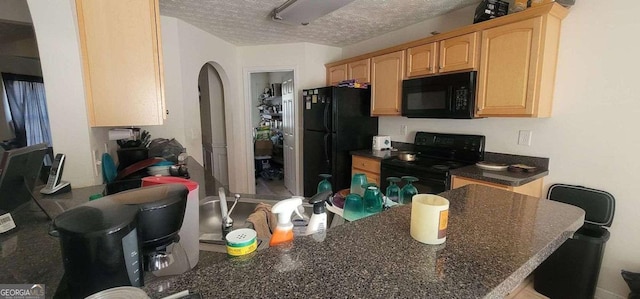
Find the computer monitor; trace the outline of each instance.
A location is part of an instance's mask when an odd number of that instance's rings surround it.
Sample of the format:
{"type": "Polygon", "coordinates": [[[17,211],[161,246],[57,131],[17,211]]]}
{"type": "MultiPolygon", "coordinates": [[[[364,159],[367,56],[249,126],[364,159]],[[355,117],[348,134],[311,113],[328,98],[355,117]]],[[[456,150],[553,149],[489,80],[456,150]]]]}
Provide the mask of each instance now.
{"type": "MultiPolygon", "coordinates": [[[[2,153],[0,161],[0,214],[13,211],[33,198],[32,192],[39,177],[39,175],[48,146],[44,143],[6,151],[2,153]]],[[[39,207],[41,205],[36,201],[39,207]]]]}

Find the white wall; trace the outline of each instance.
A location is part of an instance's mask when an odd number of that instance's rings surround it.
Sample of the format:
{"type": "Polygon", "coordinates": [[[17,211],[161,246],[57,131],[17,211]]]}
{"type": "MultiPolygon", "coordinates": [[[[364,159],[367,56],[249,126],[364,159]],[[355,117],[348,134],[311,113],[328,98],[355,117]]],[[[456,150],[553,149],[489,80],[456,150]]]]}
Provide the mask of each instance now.
{"type": "MultiPolygon", "coordinates": [[[[302,122],[302,105],[297,105],[301,96],[302,89],[325,86],[326,76],[324,64],[333,61],[338,60],[341,56],[341,49],[334,47],[305,43],[297,43],[293,44],[284,44],[260,46],[253,46],[239,47],[243,77],[246,82],[243,89],[245,96],[244,100],[246,103],[253,102],[250,97],[249,74],[256,72],[283,71],[294,70],[295,97],[294,102],[297,106],[296,111],[295,142],[297,150],[296,159],[296,176],[298,184],[297,190],[290,190],[295,194],[302,194],[302,138],[301,134],[302,122]]],[[[249,120],[245,120],[247,129],[244,134],[247,144],[251,144],[251,126],[249,120]]],[[[249,177],[252,193],[254,189],[254,177],[249,177]]],[[[253,170],[252,164],[245,170],[249,172],[253,170]]],[[[248,109],[244,114],[249,115],[248,109]]]]}
{"type": "MultiPolygon", "coordinates": [[[[563,22],[552,117],[547,119],[499,118],[468,120],[425,120],[396,117],[380,117],[380,134],[388,134],[396,141],[412,142],[416,130],[426,131],[483,134],[487,137],[487,151],[550,157],[550,175],[545,178],[546,187],[553,183],[570,183],[606,190],[616,197],[617,203],[615,219],[611,228],[611,238],[608,242],[599,282],[599,295],[604,296],[610,292],[626,297],[629,290],[619,274],[621,269],[640,272],[640,240],[638,216],[640,211],[636,185],[640,179],[637,159],[640,146],[640,135],[634,129],[640,127],[638,116],[640,104],[637,93],[637,71],[640,67],[640,61],[634,57],[640,50],[640,41],[636,37],[640,29],[635,12],[640,11],[640,1],[613,1],[604,6],[597,1],[578,1],[563,22]],[[517,145],[518,130],[533,130],[533,138],[531,147],[517,145]],[[404,124],[408,126],[410,134],[402,137],[399,127],[404,124]]],[[[384,45],[392,37],[401,35],[413,40],[427,35],[401,30],[382,38],[379,42],[384,45]]],[[[377,39],[345,48],[345,52],[356,54],[374,49],[365,45],[378,43],[377,39]]],[[[464,14],[454,13],[449,16],[463,17],[460,23],[471,20],[473,11],[463,9],[464,14]]],[[[425,28],[425,33],[441,28],[425,28]]]]}
{"type": "Polygon", "coordinates": [[[94,172],[94,166],[91,150],[103,148],[103,144],[107,142],[105,129],[89,129],[85,102],[79,41],[76,22],[74,0],[52,0],[48,1],[28,0],[29,7],[38,43],[47,100],[47,107],[49,114],[54,151],[67,154],[64,175],[64,179],[71,182],[73,187],[81,187],[101,183],[101,177],[94,172]]]}
{"type": "Polygon", "coordinates": [[[244,121],[245,117],[244,112],[245,104],[238,92],[241,78],[238,72],[238,63],[237,48],[229,43],[180,20],[172,17],[161,16],[162,43],[165,80],[165,93],[167,108],[170,112],[168,118],[162,126],[155,126],[145,127],[154,137],[176,138],[199,163],[203,166],[201,129],[198,99],[198,75],[204,63],[211,63],[220,76],[224,87],[226,134],[228,142],[228,151],[229,165],[233,165],[229,170],[231,192],[245,193],[249,187],[247,178],[248,174],[245,170],[248,164],[246,159],[248,146],[243,138],[238,138],[234,136],[244,136],[245,128],[244,121]]]}

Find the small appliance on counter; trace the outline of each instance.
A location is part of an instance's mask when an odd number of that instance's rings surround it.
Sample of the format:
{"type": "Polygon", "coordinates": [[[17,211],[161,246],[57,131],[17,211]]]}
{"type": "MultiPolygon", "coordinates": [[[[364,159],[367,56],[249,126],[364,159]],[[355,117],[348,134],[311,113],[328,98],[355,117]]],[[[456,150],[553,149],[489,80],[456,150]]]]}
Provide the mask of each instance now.
{"type": "Polygon", "coordinates": [[[390,136],[386,135],[378,135],[373,137],[372,145],[372,149],[375,150],[386,150],[391,149],[391,141],[390,136]]]}
{"type": "Polygon", "coordinates": [[[154,271],[170,266],[174,260],[185,260],[185,257],[174,256],[174,252],[168,252],[167,247],[179,241],[178,233],[182,226],[187,200],[188,188],[181,184],[163,184],[122,192],[91,201],[62,213],[53,220],[51,235],[59,236],[65,274],[69,295],[73,298],[81,298],[109,288],[121,286],[132,286],[139,287],[144,285],[143,270],[154,271]]]}

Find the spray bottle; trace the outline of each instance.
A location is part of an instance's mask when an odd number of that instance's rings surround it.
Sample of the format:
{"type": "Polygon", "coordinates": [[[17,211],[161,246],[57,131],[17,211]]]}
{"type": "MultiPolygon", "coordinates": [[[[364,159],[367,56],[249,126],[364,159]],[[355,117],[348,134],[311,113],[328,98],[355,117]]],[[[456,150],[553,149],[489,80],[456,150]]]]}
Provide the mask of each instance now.
{"type": "Polygon", "coordinates": [[[277,226],[272,234],[269,245],[272,246],[292,241],[294,237],[293,230],[293,225],[291,221],[291,217],[293,212],[302,218],[303,217],[298,210],[298,207],[302,205],[302,198],[298,197],[288,198],[290,199],[281,200],[272,207],[272,213],[277,214],[278,221],[277,226]]]}
{"type": "Polygon", "coordinates": [[[332,195],[332,191],[323,191],[325,192],[318,193],[311,197],[308,202],[313,205],[313,214],[311,218],[307,227],[306,234],[309,235],[317,233],[319,234],[323,234],[326,232],[327,224],[327,217],[325,203],[332,195]]]}

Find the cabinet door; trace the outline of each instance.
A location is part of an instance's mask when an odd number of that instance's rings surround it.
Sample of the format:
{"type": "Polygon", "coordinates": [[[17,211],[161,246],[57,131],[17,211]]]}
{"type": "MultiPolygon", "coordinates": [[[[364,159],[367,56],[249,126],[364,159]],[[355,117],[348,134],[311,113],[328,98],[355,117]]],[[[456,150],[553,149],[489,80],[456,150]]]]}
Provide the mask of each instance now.
{"type": "Polygon", "coordinates": [[[476,32],[464,35],[447,39],[439,42],[439,73],[463,70],[476,69],[477,67],[477,53],[476,49],[477,45],[478,33],[476,32]]]}
{"type": "Polygon", "coordinates": [[[327,86],[335,86],[340,82],[347,79],[347,65],[345,64],[341,64],[343,65],[334,66],[327,69],[327,86]]]}
{"type": "Polygon", "coordinates": [[[477,109],[477,116],[533,116],[535,108],[535,96],[537,92],[536,79],[537,65],[540,53],[540,45],[542,17],[532,19],[484,30],[482,33],[480,65],[480,70],[478,78],[477,109]]]}
{"type": "Polygon", "coordinates": [[[452,176],[452,180],[451,187],[453,189],[461,187],[466,185],[473,184],[477,184],[491,187],[514,192],[517,193],[531,196],[540,198],[542,195],[543,178],[538,179],[526,184],[519,186],[509,186],[503,185],[482,181],[465,178],[456,176],[452,176]]]}
{"type": "Polygon", "coordinates": [[[400,115],[401,99],[401,93],[402,81],[404,78],[404,66],[405,50],[373,57],[371,65],[372,69],[371,73],[372,95],[371,115],[375,116],[386,115],[400,115]]]}
{"type": "Polygon", "coordinates": [[[84,77],[89,119],[91,126],[126,126],[161,125],[165,116],[160,37],[158,6],[157,0],[121,1],[99,0],[76,0],[77,14],[84,68],[84,77]]]}
{"type": "Polygon", "coordinates": [[[370,60],[369,58],[358,61],[349,63],[347,66],[348,74],[347,79],[354,79],[360,83],[366,83],[370,82],[370,60]]]}
{"type": "Polygon", "coordinates": [[[407,67],[406,76],[409,77],[428,75],[436,73],[437,42],[427,44],[407,49],[407,67]]]}
{"type": "Polygon", "coordinates": [[[355,156],[352,156],[352,167],[373,173],[378,174],[380,173],[380,161],[373,159],[357,156],[353,155],[355,156]]]}

